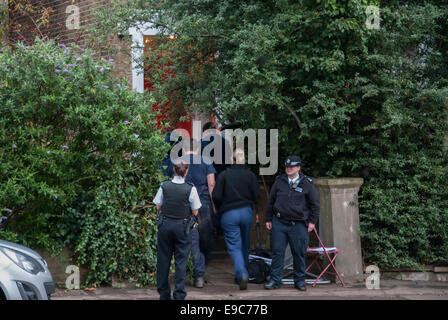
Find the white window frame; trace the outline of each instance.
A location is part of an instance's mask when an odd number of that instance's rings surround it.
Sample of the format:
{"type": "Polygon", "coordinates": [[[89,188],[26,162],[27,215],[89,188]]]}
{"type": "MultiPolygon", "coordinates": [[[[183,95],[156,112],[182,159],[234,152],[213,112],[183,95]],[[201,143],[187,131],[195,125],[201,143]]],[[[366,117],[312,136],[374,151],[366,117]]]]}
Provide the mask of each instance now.
{"type": "Polygon", "coordinates": [[[132,38],[131,52],[132,60],[132,87],[135,92],[144,93],[144,70],[140,64],[144,53],[144,36],[153,36],[158,34],[158,31],[153,24],[149,23],[143,23],[129,29],[129,33],[132,38]]]}

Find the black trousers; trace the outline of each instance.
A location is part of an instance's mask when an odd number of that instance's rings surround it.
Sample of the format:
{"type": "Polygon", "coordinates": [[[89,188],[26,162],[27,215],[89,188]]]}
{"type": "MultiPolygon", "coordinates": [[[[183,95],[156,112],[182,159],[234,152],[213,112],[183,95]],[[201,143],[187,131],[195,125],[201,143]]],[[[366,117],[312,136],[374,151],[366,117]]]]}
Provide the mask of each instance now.
{"type": "Polygon", "coordinates": [[[199,222],[198,229],[193,231],[191,235],[192,246],[191,247],[191,252],[192,256],[194,273],[193,274],[194,280],[204,276],[206,269],[206,264],[208,263],[213,243],[214,228],[213,221],[213,212],[211,203],[206,200],[201,199],[202,205],[198,212],[198,218],[199,222]]]}
{"type": "Polygon", "coordinates": [[[294,282],[297,286],[305,283],[305,268],[306,270],[305,257],[306,251],[309,241],[309,236],[305,222],[299,222],[293,223],[277,218],[275,215],[272,222],[271,242],[273,253],[271,268],[271,278],[276,284],[281,284],[284,270],[285,249],[289,243],[293,257],[294,278],[294,282]]]}
{"type": "Polygon", "coordinates": [[[165,218],[158,230],[157,271],[157,289],[160,295],[161,300],[171,300],[171,288],[169,282],[169,272],[171,263],[171,259],[174,253],[175,265],[175,286],[172,299],[177,300],[184,300],[186,296],[185,285],[186,271],[187,267],[189,250],[191,245],[190,237],[185,234],[185,227],[188,220],[177,220],[165,218]]]}
{"type": "MultiPolygon", "coordinates": [[[[207,263],[210,253],[212,249],[214,228],[212,219],[213,213],[212,207],[211,203],[201,200],[202,205],[198,212],[198,217],[199,223],[198,227],[199,237],[199,242],[198,246],[200,251],[204,256],[205,263],[207,263]]],[[[205,264],[203,267],[205,273],[205,264]]]]}

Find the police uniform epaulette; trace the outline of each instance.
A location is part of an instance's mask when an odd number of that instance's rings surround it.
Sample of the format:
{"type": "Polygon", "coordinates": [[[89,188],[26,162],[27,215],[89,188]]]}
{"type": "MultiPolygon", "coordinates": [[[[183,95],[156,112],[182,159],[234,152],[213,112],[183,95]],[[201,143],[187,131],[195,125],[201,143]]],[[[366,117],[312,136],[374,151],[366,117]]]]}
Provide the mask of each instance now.
{"type": "Polygon", "coordinates": [[[313,179],[305,175],[304,176],[306,179],[307,180],[312,183],[313,183],[313,179]]]}

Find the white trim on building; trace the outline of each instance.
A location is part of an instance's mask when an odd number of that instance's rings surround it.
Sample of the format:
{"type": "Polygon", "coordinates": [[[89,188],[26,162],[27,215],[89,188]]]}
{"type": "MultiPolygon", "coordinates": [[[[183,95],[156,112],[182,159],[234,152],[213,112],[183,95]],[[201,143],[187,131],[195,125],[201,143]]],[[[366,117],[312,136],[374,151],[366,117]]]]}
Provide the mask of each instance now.
{"type": "Polygon", "coordinates": [[[157,35],[158,30],[150,23],[143,23],[135,27],[129,28],[129,33],[132,38],[131,52],[132,58],[132,86],[133,90],[140,93],[144,93],[144,75],[142,65],[141,65],[144,52],[144,36],[157,35]]]}

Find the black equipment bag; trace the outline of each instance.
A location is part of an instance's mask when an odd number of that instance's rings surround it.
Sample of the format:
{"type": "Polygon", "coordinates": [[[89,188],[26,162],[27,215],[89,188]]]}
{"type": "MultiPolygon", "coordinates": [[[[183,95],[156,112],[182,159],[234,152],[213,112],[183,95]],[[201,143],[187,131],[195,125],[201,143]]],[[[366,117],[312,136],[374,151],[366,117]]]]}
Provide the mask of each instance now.
{"type": "Polygon", "coordinates": [[[263,259],[259,258],[254,258],[256,259],[250,259],[248,263],[249,283],[254,283],[261,284],[265,282],[270,274],[270,267],[263,259]]]}

